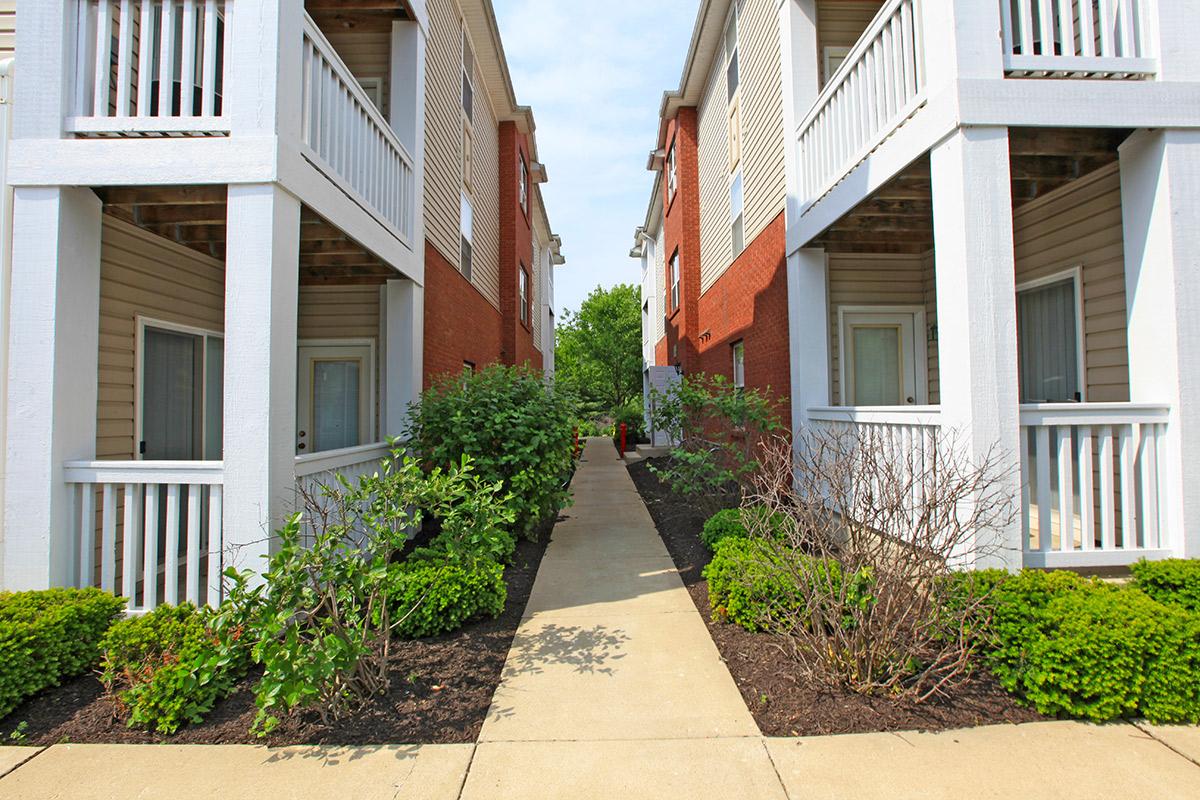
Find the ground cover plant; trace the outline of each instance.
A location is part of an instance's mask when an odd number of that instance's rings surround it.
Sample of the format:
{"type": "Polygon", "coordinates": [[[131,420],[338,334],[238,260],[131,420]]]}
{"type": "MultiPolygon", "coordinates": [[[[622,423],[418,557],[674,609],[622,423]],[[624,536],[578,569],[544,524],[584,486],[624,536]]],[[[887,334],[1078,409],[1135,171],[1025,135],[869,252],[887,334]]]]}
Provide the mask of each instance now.
{"type": "Polygon", "coordinates": [[[14,709],[23,699],[91,669],[98,658],[100,640],[124,609],[124,600],[96,589],[63,589],[0,594],[0,718],[14,709]]]}

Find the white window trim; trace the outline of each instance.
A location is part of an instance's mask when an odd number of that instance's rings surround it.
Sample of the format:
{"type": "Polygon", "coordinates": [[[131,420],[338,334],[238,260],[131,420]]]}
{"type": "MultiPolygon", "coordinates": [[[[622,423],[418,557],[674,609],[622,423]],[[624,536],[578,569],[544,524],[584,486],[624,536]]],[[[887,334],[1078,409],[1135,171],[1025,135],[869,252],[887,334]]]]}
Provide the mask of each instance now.
{"type": "Polygon", "coordinates": [[[833,76],[835,70],[831,68],[832,61],[837,58],[841,58],[844,61],[849,55],[852,49],[851,47],[835,46],[827,46],[823,48],[822,60],[823,72],[823,85],[827,85],[833,76]]]}
{"type": "Polygon", "coordinates": [[[1071,280],[1074,285],[1076,328],[1077,371],[1079,378],[1080,402],[1087,402],[1088,394],[1087,390],[1086,351],[1083,289],[1083,265],[1079,264],[1039,278],[1032,279],[1016,284],[1015,290],[1016,294],[1071,280]]]}
{"type": "Polygon", "coordinates": [[[734,342],[731,346],[731,356],[733,363],[733,384],[735,388],[745,388],[745,340],[743,339],[734,342]],[[738,354],[739,348],[741,353],[741,381],[739,384],[738,369],[738,354]]]}
{"type": "MultiPolygon", "coordinates": [[[[928,349],[925,307],[915,305],[844,305],[837,307],[838,328],[839,393],[842,406],[850,407],[847,397],[847,367],[849,362],[844,334],[845,330],[845,317],[849,314],[913,314],[915,387],[914,405],[927,405],[929,396],[928,349]]],[[[902,407],[910,407],[907,403],[902,407]]]]}
{"type": "MultiPolygon", "coordinates": [[[[361,338],[327,339],[297,339],[297,362],[298,366],[301,348],[359,348],[364,347],[368,349],[370,362],[366,371],[368,390],[366,401],[367,411],[365,444],[373,443],[377,436],[376,421],[379,411],[376,375],[380,368],[376,350],[377,344],[374,338],[361,338]]],[[[303,421],[296,419],[297,425],[303,421]]],[[[297,394],[300,386],[297,382],[297,394]]]]}
{"type": "MultiPolygon", "coordinates": [[[[207,338],[226,339],[223,332],[171,322],[138,314],[135,318],[135,341],[134,364],[135,375],[134,400],[134,460],[143,461],[140,444],[144,440],[143,411],[143,382],[145,343],[145,331],[147,327],[166,331],[207,338]]],[[[201,420],[201,441],[205,442],[207,435],[207,399],[205,390],[208,379],[208,367],[207,350],[205,349],[202,360],[203,366],[200,416],[201,420]]]]}

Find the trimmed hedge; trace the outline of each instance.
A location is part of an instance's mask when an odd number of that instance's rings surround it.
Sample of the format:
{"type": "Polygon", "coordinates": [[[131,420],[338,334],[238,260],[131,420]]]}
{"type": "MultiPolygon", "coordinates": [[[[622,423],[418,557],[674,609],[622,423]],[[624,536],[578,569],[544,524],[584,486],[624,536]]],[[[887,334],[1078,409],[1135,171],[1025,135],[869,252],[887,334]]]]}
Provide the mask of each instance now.
{"type": "Polygon", "coordinates": [[[0,592],[0,718],[9,713],[26,698],[94,668],[100,657],[99,640],[125,608],[125,600],[97,589],[49,589],[38,592],[0,592]]]}
{"type": "Polygon", "coordinates": [[[165,734],[175,733],[184,723],[199,723],[217,701],[229,695],[248,663],[249,653],[222,647],[208,625],[206,614],[190,604],[175,606],[160,606],[150,613],[121,621],[112,626],[100,644],[104,652],[101,680],[110,691],[116,690],[119,700],[129,711],[128,725],[150,728],[165,734]]]}
{"type": "Polygon", "coordinates": [[[481,559],[469,565],[452,564],[433,561],[410,561],[393,567],[388,575],[389,585],[386,593],[392,606],[393,618],[399,621],[395,632],[403,638],[423,638],[457,630],[471,620],[481,617],[497,617],[503,610],[508,594],[503,575],[503,566],[493,561],[481,559]]]}
{"type": "Polygon", "coordinates": [[[1179,606],[1194,612],[1200,612],[1200,559],[1172,559],[1160,561],[1140,561],[1130,567],[1135,585],[1148,595],[1162,603],[1179,606]]]}
{"type": "Polygon", "coordinates": [[[995,586],[987,602],[992,615],[983,632],[989,666],[1001,684],[1045,714],[1085,718],[1097,722],[1138,715],[1156,723],[1200,721],[1200,615],[1159,602],[1135,587],[1121,587],[1063,572],[1026,571],[1006,579],[986,575],[963,580],[984,580],[995,586]]]}
{"type": "Polygon", "coordinates": [[[771,512],[761,506],[748,506],[750,507],[724,509],[715,513],[705,522],[700,535],[702,541],[710,551],[715,551],[718,544],[726,538],[747,538],[750,534],[750,526],[760,530],[765,522],[773,535],[781,537],[786,529],[786,518],[776,512],[771,512]]]}

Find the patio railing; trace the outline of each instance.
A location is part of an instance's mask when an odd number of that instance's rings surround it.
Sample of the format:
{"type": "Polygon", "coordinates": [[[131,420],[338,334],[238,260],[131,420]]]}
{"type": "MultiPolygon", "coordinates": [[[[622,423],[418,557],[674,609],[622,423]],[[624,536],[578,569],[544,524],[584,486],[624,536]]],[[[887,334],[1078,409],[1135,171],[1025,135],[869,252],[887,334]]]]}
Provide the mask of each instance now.
{"type": "Polygon", "coordinates": [[[1005,68],[1007,74],[1016,77],[1094,78],[1145,78],[1153,75],[1157,68],[1149,40],[1147,0],[1000,0],[1005,68]]]}

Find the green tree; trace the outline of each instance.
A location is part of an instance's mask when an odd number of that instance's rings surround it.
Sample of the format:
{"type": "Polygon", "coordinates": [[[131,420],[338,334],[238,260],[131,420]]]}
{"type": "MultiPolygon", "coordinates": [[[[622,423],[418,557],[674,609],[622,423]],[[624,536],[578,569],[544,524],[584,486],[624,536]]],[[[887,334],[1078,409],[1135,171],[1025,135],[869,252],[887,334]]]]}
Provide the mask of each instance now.
{"type": "Polygon", "coordinates": [[[574,393],[585,406],[600,412],[615,413],[642,395],[642,379],[640,291],[635,285],[621,284],[608,289],[598,287],[586,298],[577,312],[565,311],[556,332],[556,379],[560,385],[574,393]]]}

